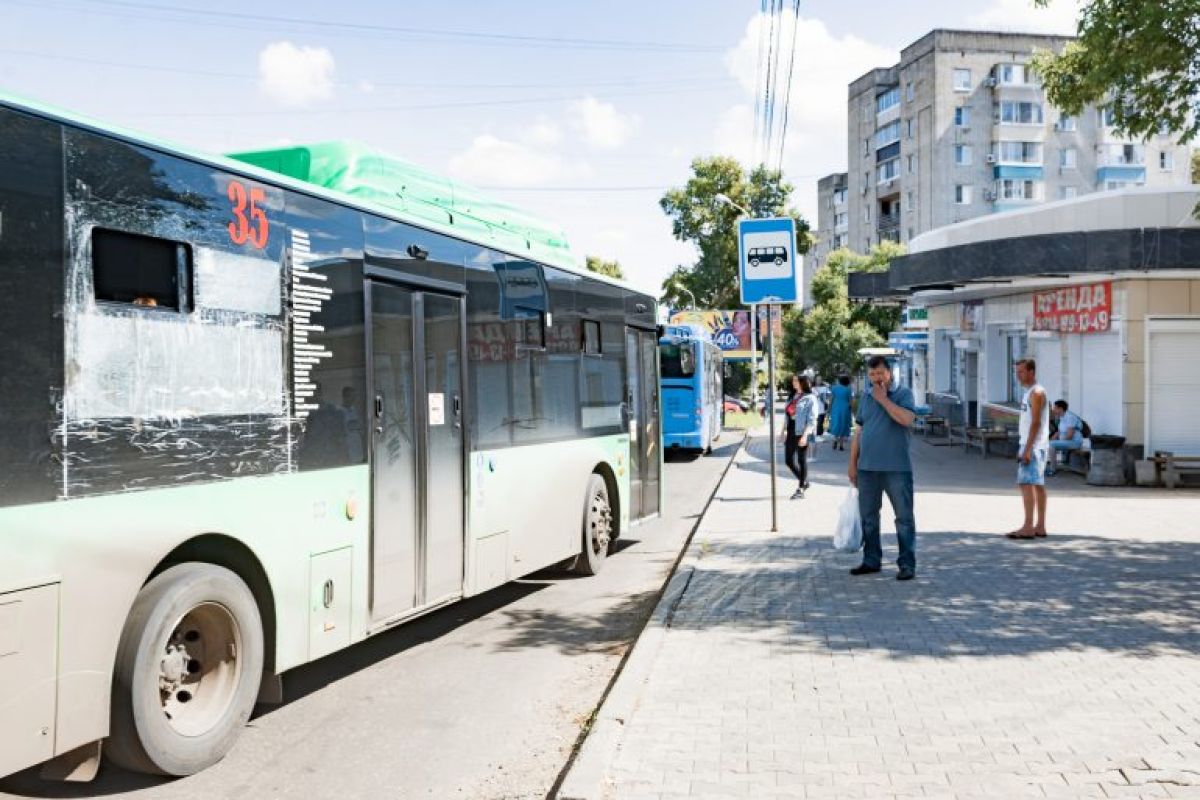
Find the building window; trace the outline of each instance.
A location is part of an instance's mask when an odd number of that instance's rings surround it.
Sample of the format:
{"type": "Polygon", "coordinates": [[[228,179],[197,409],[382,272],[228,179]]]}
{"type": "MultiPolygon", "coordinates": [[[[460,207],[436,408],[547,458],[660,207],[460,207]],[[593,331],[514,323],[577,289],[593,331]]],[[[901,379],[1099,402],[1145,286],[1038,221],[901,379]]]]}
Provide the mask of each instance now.
{"type": "Polygon", "coordinates": [[[868,137],[863,140],[864,143],[863,148],[863,156],[869,156],[871,151],[870,142],[871,144],[871,139],[868,137]]]}
{"type": "Polygon", "coordinates": [[[906,97],[908,102],[912,102],[914,98],[914,87],[911,81],[906,84],[906,97]]]}
{"type": "Polygon", "coordinates": [[[1025,84],[1025,69],[1023,64],[1002,64],[997,66],[997,78],[999,83],[1007,85],[1021,84],[1025,84]]]}
{"type": "Polygon", "coordinates": [[[913,138],[913,120],[909,118],[906,122],[906,138],[911,139],[913,138]]]}
{"type": "Polygon", "coordinates": [[[876,130],[875,138],[875,147],[878,149],[894,142],[899,141],[900,137],[901,124],[900,120],[896,120],[876,130]]]}
{"type": "Polygon", "coordinates": [[[1013,366],[1017,360],[1025,357],[1028,344],[1027,334],[1023,330],[1004,333],[1006,356],[1006,362],[1008,378],[1008,389],[1006,401],[1013,404],[1020,403],[1023,398],[1025,390],[1018,381],[1013,366]]]}
{"type": "Polygon", "coordinates": [[[1060,186],[1058,191],[1059,199],[1071,199],[1077,197],[1077,187],[1073,186],[1060,186]]]}
{"type": "Polygon", "coordinates": [[[910,212],[915,209],[914,198],[914,194],[912,190],[908,190],[906,194],[906,204],[910,211],[910,212]]]}
{"type": "Polygon", "coordinates": [[[1110,107],[1105,106],[1098,109],[1098,124],[1104,127],[1113,127],[1115,124],[1115,115],[1113,111],[1110,107]]]}
{"type": "Polygon", "coordinates": [[[971,202],[971,186],[967,185],[955,185],[955,203],[958,205],[969,205],[971,202]]]}
{"type": "Polygon", "coordinates": [[[1145,161],[1144,145],[1130,144],[1117,144],[1101,147],[1101,165],[1134,166],[1144,165],[1145,161]]]}
{"type": "Polygon", "coordinates": [[[953,82],[955,91],[970,91],[971,87],[971,73],[969,69],[963,69],[957,68],[953,70],[953,82]]]}
{"type": "Polygon", "coordinates": [[[1041,188],[1041,182],[1031,180],[1009,179],[996,180],[996,194],[998,200],[1040,200],[1041,188]]]}
{"type": "Polygon", "coordinates": [[[1075,117],[1066,115],[1060,117],[1058,124],[1058,129],[1061,131],[1076,131],[1077,127],[1075,117]]]}
{"type": "Polygon", "coordinates": [[[1066,148],[1060,151],[1060,167],[1064,169],[1077,169],[1077,150],[1074,148],[1066,148]]]}
{"type": "Polygon", "coordinates": [[[593,355],[602,355],[601,333],[600,323],[596,321],[584,320],[582,324],[583,336],[583,340],[582,345],[584,354],[593,355]]]}
{"type": "Polygon", "coordinates": [[[955,144],[954,148],[955,165],[968,166],[972,164],[972,150],[970,145],[955,144]]]}
{"type": "Polygon", "coordinates": [[[1169,151],[1161,151],[1159,154],[1159,168],[1163,171],[1173,171],[1173,153],[1169,151]]]}
{"type": "Polygon", "coordinates": [[[900,92],[898,87],[894,87],[876,96],[876,110],[877,114],[881,114],[898,105],[900,101],[900,92]]]}
{"type": "Polygon", "coordinates": [[[863,211],[864,218],[864,222],[869,223],[871,218],[870,208],[870,204],[864,204],[863,211]]]}
{"type": "Polygon", "coordinates": [[[971,123],[970,120],[970,107],[960,106],[955,108],[954,115],[954,124],[958,127],[969,127],[971,123]]]}
{"type": "Polygon", "coordinates": [[[877,169],[879,183],[892,180],[900,176],[899,158],[894,158],[880,164],[877,169]]]}
{"type": "Polygon", "coordinates": [[[907,157],[907,170],[909,175],[915,174],[916,169],[915,165],[916,163],[916,159],[915,155],[909,154],[907,157]]]}
{"type": "Polygon", "coordinates": [[[1043,124],[1042,108],[1039,103],[1020,101],[1001,101],[997,106],[997,121],[1007,124],[1043,124]]]}
{"type": "Polygon", "coordinates": [[[1042,164],[1042,157],[1041,144],[1037,142],[1007,141],[997,142],[996,149],[997,160],[1002,163],[1042,164]]]}

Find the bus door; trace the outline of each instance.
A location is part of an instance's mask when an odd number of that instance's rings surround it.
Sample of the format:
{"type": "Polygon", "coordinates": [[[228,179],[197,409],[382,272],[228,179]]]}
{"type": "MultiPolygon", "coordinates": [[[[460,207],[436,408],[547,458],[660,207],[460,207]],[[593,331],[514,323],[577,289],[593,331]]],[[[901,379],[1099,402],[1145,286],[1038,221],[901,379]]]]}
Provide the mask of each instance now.
{"type": "Polygon", "coordinates": [[[659,512],[659,498],[661,443],[658,368],[658,343],[656,334],[650,332],[626,329],[626,402],[629,418],[630,448],[630,520],[646,518],[659,512]]]}
{"type": "Polygon", "coordinates": [[[371,363],[372,471],[372,519],[370,596],[372,621],[379,622],[414,609],[461,596],[464,564],[464,500],[463,369],[464,335],[462,298],[411,289],[372,279],[367,285],[371,363]]]}

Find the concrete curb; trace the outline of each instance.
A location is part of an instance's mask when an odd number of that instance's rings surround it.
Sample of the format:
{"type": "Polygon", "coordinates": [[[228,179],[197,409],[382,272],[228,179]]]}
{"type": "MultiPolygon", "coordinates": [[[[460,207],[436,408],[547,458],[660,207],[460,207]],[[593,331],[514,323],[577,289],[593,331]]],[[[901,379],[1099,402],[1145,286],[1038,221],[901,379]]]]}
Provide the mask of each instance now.
{"type": "Polygon", "coordinates": [[[625,722],[636,708],[670,626],[671,620],[691,581],[697,558],[693,545],[695,534],[700,531],[709,506],[718,493],[730,469],[744,453],[752,434],[748,432],[725,468],[709,502],[688,539],[682,556],[648,621],[597,712],[591,728],[554,797],[558,800],[601,800],[608,784],[608,769],[620,747],[625,722]]]}

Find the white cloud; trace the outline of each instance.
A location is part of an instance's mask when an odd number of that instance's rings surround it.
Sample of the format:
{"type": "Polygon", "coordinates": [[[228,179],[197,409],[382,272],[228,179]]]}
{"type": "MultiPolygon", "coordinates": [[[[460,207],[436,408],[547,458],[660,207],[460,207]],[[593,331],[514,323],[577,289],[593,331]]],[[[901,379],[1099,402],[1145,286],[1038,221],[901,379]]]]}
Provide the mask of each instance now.
{"type": "Polygon", "coordinates": [[[475,136],[468,149],[450,159],[449,170],[454,177],[476,184],[522,187],[541,186],[568,179],[587,178],[591,173],[586,163],[567,160],[557,154],[548,152],[531,145],[505,140],[489,134],[475,136]]]}
{"type": "Polygon", "coordinates": [[[990,6],[968,18],[969,25],[983,29],[1069,35],[1075,35],[1077,31],[1076,25],[1080,10],[1080,3],[1076,0],[1054,0],[1045,8],[1034,7],[1032,0],[994,0],[990,6]]]}
{"type": "MultiPolygon", "coordinates": [[[[794,27],[796,38],[783,166],[786,176],[795,186],[794,202],[815,227],[816,219],[816,179],[826,174],[847,169],[847,85],[873,68],[890,66],[899,60],[897,52],[852,35],[834,36],[822,21],[783,13],[781,39],[786,50],[791,45],[794,27]]],[[[724,111],[714,132],[714,143],[722,152],[736,157],[748,164],[764,155],[755,153],[754,99],[757,86],[760,26],[769,25],[769,17],[758,13],[750,20],[739,43],[726,55],[726,66],[745,92],[748,100],[724,111]]],[[[780,58],[782,76],[776,85],[781,96],[786,83],[785,59],[780,58]]],[[[773,165],[778,158],[778,139],[774,141],[768,163],[773,165]]],[[[777,125],[783,112],[783,97],[774,105],[777,125]]]]}
{"type": "Polygon", "coordinates": [[[522,139],[530,144],[540,146],[553,146],[559,144],[562,139],[562,132],[560,126],[543,116],[539,116],[533,125],[523,132],[522,139]]]}
{"type": "Polygon", "coordinates": [[[598,100],[591,95],[570,104],[568,113],[574,127],[581,132],[585,141],[595,147],[609,149],[620,147],[627,141],[640,124],[640,119],[637,115],[620,113],[614,105],[598,100]]]}
{"type": "Polygon", "coordinates": [[[316,101],[330,98],[333,94],[335,65],[333,55],[328,49],[321,47],[298,46],[286,41],[268,44],[259,54],[259,88],[264,94],[281,105],[291,107],[303,107],[316,101]]]}

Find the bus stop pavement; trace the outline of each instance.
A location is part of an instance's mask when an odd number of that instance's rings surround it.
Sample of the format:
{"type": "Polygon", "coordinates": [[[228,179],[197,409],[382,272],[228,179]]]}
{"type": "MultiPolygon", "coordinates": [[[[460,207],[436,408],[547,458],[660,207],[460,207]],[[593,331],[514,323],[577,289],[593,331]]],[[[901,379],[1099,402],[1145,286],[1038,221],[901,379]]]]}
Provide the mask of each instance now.
{"type": "Polygon", "coordinates": [[[847,574],[859,555],[834,552],[829,541],[847,485],[845,453],[819,445],[806,500],[790,501],[793,479],[779,466],[780,530],[771,534],[767,434],[758,430],[736,456],[664,594],[597,715],[558,790],[558,799],[726,797],[1200,797],[1200,584],[1194,567],[1200,554],[1200,493],[1086,486],[1076,475],[1050,480],[1049,538],[1033,542],[1008,541],[1002,534],[1019,524],[1020,504],[1012,484],[1016,465],[916,440],[913,446],[917,490],[918,578],[908,583],[894,581],[895,537],[884,502],[884,573],[856,578],[847,574]]]}

